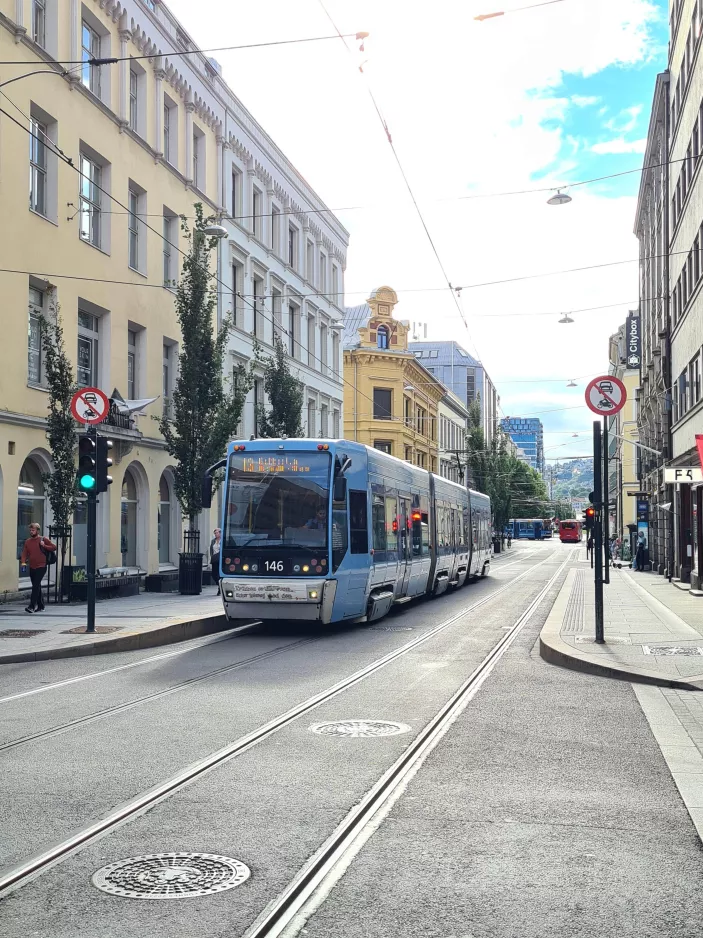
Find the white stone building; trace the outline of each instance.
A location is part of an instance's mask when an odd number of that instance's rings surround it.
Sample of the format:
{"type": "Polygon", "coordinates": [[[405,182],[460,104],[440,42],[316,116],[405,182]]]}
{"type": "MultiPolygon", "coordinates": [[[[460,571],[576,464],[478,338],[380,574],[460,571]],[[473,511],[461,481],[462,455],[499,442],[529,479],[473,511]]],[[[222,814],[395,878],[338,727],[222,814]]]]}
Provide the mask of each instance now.
{"type": "Polygon", "coordinates": [[[463,481],[466,460],[463,454],[466,448],[465,439],[469,414],[462,401],[448,389],[438,406],[439,438],[439,475],[456,482],[463,481]]]}

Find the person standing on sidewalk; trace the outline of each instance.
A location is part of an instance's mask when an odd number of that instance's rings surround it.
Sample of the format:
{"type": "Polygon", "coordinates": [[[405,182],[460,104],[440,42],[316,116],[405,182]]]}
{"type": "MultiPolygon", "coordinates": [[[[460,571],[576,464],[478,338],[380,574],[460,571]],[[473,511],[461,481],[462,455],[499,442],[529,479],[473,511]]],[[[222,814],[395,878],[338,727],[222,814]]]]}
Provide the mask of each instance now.
{"type": "Polygon", "coordinates": [[[211,541],[210,546],[211,574],[213,580],[217,587],[217,595],[221,594],[220,585],[220,560],[221,538],[221,528],[216,528],[213,533],[214,535],[211,541]]]}
{"type": "Polygon", "coordinates": [[[637,571],[644,572],[645,554],[646,546],[643,532],[641,530],[638,535],[635,557],[635,567],[637,571]]]}
{"type": "Polygon", "coordinates": [[[47,538],[40,535],[40,527],[38,523],[31,523],[29,527],[30,537],[25,540],[21,556],[21,565],[25,570],[28,563],[32,589],[30,602],[25,610],[28,614],[44,610],[41,587],[42,580],[47,568],[47,551],[56,551],[57,547],[47,538]]]}

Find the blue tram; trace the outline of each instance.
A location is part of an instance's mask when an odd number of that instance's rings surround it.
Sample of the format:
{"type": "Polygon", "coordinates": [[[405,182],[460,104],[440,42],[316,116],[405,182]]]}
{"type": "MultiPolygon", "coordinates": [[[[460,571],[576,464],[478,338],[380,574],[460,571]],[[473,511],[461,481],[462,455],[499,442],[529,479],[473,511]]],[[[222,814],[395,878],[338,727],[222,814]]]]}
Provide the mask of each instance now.
{"type": "Polygon", "coordinates": [[[226,468],[223,495],[221,566],[223,604],[228,618],[284,619],[329,622],[377,620],[393,606],[426,594],[439,596],[450,587],[459,587],[470,577],[488,573],[491,554],[490,498],[362,444],[343,440],[272,439],[229,443],[227,458],[207,471],[203,489],[204,508],[210,505],[212,475],[217,469],[226,468]]]}

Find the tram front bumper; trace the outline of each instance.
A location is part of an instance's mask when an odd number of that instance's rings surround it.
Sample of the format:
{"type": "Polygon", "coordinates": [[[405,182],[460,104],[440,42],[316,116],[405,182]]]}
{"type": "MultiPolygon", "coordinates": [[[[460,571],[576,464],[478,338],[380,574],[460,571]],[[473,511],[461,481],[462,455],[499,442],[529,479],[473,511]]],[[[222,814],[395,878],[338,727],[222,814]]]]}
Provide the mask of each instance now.
{"type": "Polygon", "coordinates": [[[277,619],[330,622],[337,586],[337,580],[316,579],[312,580],[304,579],[270,581],[263,578],[236,578],[222,578],[221,589],[225,613],[228,619],[254,618],[266,620],[277,619]]]}

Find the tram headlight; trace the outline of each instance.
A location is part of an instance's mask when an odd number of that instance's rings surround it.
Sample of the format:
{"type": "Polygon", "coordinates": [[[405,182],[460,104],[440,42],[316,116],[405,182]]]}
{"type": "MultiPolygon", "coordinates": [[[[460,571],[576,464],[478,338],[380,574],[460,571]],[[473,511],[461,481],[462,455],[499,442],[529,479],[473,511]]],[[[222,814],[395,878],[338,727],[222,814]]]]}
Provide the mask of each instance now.
{"type": "Polygon", "coordinates": [[[308,598],[312,600],[317,600],[319,596],[318,590],[314,589],[309,589],[308,592],[308,598]]]}

